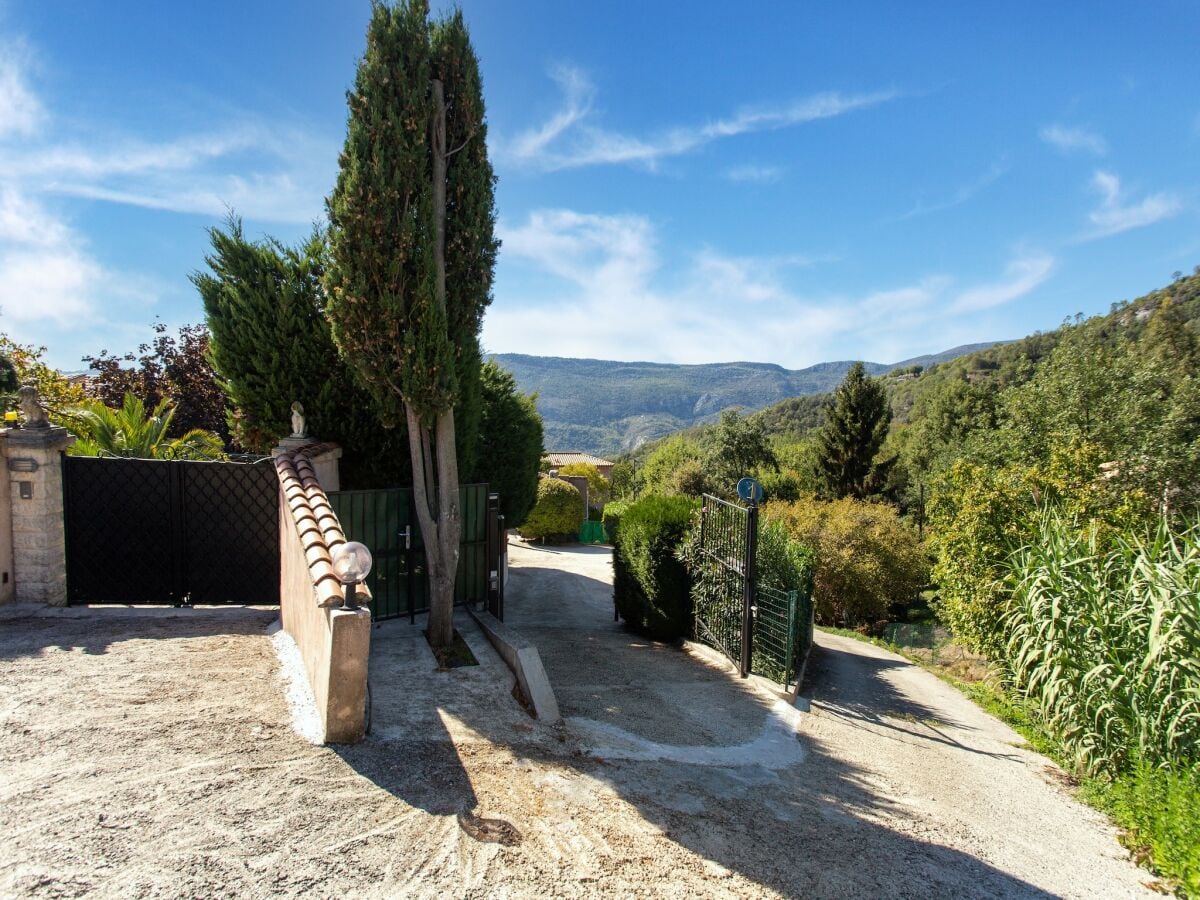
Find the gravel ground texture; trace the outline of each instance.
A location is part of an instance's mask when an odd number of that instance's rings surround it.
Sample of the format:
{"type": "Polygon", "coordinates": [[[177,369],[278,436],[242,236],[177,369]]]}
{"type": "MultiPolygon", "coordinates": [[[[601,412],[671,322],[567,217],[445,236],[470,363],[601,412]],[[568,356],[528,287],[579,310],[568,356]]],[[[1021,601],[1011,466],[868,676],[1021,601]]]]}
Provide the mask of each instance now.
{"type": "Polygon", "coordinates": [[[612,622],[610,558],[601,548],[540,549],[513,542],[506,619],[537,642],[566,721],[552,728],[530,718],[511,695],[513,678],[465,615],[456,623],[481,665],[442,673],[420,635],[420,622],[380,622],[371,638],[372,734],[354,747],[315,747],[295,731],[269,630],[275,614],[255,609],[189,610],[154,616],[4,612],[0,627],[0,896],[194,897],[199,896],[513,897],[666,896],[1126,897],[1147,894],[1148,875],[1130,864],[1103,817],[1072,800],[1047,761],[1017,746],[1021,739],[937,679],[876,647],[823,635],[810,667],[811,711],[799,714],[697,654],[639,639],[612,622]]]}

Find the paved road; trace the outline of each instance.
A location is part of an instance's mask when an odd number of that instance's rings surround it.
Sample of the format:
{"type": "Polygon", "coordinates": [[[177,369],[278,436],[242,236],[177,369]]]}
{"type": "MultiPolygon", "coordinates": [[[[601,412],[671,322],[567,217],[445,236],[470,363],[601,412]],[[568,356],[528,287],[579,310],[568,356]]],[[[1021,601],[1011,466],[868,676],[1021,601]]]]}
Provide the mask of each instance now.
{"type": "Polygon", "coordinates": [[[640,639],[612,621],[610,556],[604,548],[532,546],[513,542],[506,619],[538,644],[570,733],[588,756],[606,761],[606,781],[680,844],[763,887],[788,895],[829,896],[1117,897],[1148,896],[1149,874],[1132,865],[1103,816],[1072,799],[1049,761],[1023,748],[1022,738],[937,678],[895,655],[864,643],[819,632],[800,713],[693,653],[640,639]]]}

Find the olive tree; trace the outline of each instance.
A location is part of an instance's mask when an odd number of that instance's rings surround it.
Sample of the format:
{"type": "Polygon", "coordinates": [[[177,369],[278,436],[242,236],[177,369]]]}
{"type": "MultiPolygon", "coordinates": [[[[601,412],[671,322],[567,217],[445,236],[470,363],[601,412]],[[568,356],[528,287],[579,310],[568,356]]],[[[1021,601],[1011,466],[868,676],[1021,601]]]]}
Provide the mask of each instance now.
{"type": "Polygon", "coordinates": [[[488,159],[480,70],[460,11],[431,23],[426,0],[409,0],[392,5],[375,3],[354,87],[348,94],[348,128],[336,185],[328,203],[331,262],[327,275],[329,317],[334,341],[360,381],[377,399],[384,426],[408,425],[415,504],[424,539],[431,590],[429,637],[433,646],[444,646],[452,640],[453,595],[461,529],[455,410],[466,401],[480,364],[479,332],[485,307],[489,304],[498,242],[494,236],[494,175],[488,159]]]}

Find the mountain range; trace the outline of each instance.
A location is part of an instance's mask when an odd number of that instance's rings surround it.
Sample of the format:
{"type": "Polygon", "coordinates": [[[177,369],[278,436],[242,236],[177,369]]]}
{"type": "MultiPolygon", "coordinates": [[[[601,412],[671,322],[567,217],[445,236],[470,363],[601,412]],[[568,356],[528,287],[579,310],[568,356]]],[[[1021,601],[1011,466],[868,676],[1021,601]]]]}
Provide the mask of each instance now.
{"type": "MultiPolygon", "coordinates": [[[[546,450],[577,450],[605,456],[619,455],[666,434],[715,419],[724,408],[739,407],[748,412],[760,410],[787,398],[831,391],[840,382],[854,361],[830,361],[794,371],[768,363],[737,362],[695,365],[629,362],[506,354],[494,354],[490,358],[513,373],[521,391],[537,393],[537,405],[544,421],[546,450]]],[[[929,366],[996,345],[992,342],[959,346],[949,350],[889,364],[863,363],[872,376],[912,366],[929,366]]]]}

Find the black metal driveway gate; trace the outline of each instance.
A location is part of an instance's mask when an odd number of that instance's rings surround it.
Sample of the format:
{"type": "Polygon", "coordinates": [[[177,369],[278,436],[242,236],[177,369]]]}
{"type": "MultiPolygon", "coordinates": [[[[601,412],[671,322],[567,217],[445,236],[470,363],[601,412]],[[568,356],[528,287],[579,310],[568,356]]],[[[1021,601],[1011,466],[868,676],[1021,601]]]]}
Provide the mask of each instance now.
{"type": "Polygon", "coordinates": [[[279,602],[280,557],[278,479],[271,460],[250,463],[65,456],[64,461],[64,503],[67,549],[68,603],[171,604],[275,604],[279,602]]]}

